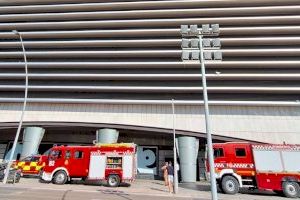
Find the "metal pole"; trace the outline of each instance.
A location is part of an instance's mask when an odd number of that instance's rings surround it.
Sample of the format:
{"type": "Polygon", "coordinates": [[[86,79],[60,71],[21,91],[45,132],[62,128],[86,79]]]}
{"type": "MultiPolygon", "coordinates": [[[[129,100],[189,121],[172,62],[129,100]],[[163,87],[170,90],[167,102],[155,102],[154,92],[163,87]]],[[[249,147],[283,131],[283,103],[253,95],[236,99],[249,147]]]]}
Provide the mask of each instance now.
{"type": "Polygon", "coordinates": [[[26,53],[21,34],[16,30],[15,30],[12,32],[18,36],[19,36],[20,41],[22,48],[24,58],[25,66],[25,91],[23,107],[19,123],[18,128],[16,134],[11,152],[7,166],[5,175],[3,181],[4,184],[6,184],[9,173],[10,168],[12,164],[13,155],[14,155],[16,147],[20,133],[23,121],[25,111],[26,107],[28,90],[28,73],[27,62],[26,53]]]}
{"type": "Polygon", "coordinates": [[[208,99],[206,83],[206,77],[204,60],[203,51],[202,39],[202,35],[198,35],[199,39],[200,57],[201,67],[202,76],[203,94],[205,109],[205,116],[206,128],[207,136],[208,156],[210,169],[210,173],[211,187],[212,200],[216,200],[218,199],[217,194],[217,189],[215,175],[214,163],[213,152],[212,140],[210,126],[210,121],[209,112],[208,99]]]}
{"type": "Polygon", "coordinates": [[[174,186],[173,184],[174,189],[174,193],[177,194],[178,192],[178,176],[177,171],[178,173],[177,166],[177,160],[176,143],[176,139],[175,122],[175,112],[174,99],[172,99],[172,110],[173,116],[172,114],[173,118],[173,143],[174,141],[173,146],[174,160],[173,164],[174,162],[174,186]]]}

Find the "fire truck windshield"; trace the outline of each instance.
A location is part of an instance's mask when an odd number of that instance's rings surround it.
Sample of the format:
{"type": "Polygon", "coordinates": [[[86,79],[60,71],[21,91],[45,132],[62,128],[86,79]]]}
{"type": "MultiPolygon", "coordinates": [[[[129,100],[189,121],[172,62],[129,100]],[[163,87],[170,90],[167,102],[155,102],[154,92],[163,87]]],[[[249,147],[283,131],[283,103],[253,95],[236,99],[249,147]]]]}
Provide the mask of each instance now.
{"type": "Polygon", "coordinates": [[[61,150],[52,150],[49,155],[50,155],[49,158],[49,160],[54,160],[58,159],[62,157],[62,153],[61,150]]]}

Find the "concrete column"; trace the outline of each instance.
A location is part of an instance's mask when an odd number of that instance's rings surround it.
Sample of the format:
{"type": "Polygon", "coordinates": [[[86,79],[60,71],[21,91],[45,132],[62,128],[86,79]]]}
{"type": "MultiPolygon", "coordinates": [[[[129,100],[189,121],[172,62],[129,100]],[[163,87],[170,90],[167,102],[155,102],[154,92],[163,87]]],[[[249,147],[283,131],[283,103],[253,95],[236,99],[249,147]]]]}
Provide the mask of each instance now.
{"type": "Polygon", "coordinates": [[[38,127],[28,127],[24,129],[23,136],[23,146],[22,150],[21,157],[22,158],[29,156],[33,154],[37,154],[38,153],[38,149],[45,132],[45,129],[38,127]]]}
{"type": "Polygon", "coordinates": [[[117,143],[118,139],[119,133],[117,130],[113,129],[109,129],[105,128],[106,129],[101,129],[97,130],[96,135],[97,144],[98,143],[117,143]]]}
{"type": "MultiPolygon", "coordinates": [[[[13,160],[16,160],[18,156],[19,153],[21,156],[22,150],[23,145],[19,143],[17,143],[15,151],[13,156],[13,160]]],[[[9,149],[6,154],[4,160],[8,161],[12,152],[11,153],[11,149],[9,149]]]]}
{"type": "Polygon", "coordinates": [[[199,146],[199,141],[196,137],[191,137],[183,136],[178,138],[178,148],[180,163],[180,167],[182,182],[196,182],[197,158],[199,146]]]}

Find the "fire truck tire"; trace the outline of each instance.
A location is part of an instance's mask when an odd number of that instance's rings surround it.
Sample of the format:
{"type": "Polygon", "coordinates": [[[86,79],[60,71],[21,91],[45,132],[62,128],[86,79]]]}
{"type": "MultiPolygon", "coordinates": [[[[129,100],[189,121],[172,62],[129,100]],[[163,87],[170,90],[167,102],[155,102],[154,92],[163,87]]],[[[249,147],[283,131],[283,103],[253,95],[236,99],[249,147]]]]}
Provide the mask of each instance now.
{"type": "Polygon", "coordinates": [[[222,191],[226,194],[235,194],[239,192],[239,184],[237,180],[232,176],[226,176],[222,178],[221,185],[222,191]]]}
{"type": "Polygon", "coordinates": [[[120,183],[120,177],[117,175],[109,175],[107,181],[107,185],[110,187],[118,187],[120,183]]]}
{"type": "Polygon", "coordinates": [[[52,180],[53,183],[56,184],[62,185],[66,183],[68,178],[66,172],[61,170],[57,172],[56,172],[52,180]]]}
{"type": "Polygon", "coordinates": [[[41,181],[43,173],[43,168],[41,169],[40,170],[38,174],[38,177],[41,181]]]}
{"type": "Polygon", "coordinates": [[[296,198],[300,196],[300,187],[298,183],[297,182],[293,182],[285,181],[287,182],[283,182],[282,185],[284,195],[289,198],[296,198]]]}

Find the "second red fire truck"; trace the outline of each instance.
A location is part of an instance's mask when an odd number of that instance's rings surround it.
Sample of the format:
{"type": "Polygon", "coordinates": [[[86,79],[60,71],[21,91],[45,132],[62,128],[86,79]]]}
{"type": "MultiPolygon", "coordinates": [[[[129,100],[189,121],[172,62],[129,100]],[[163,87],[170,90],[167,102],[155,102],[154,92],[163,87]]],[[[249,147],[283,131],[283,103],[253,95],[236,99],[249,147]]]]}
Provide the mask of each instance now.
{"type": "MultiPolygon", "coordinates": [[[[286,197],[295,198],[299,197],[300,193],[300,145],[287,145],[265,144],[235,143],[218,143],[213,144],[214,152],[215,170],[217,182],[223,192],[229,194],[236,194],[241,187],[254,188],[265,190],[272,190],[276,193],[285,195],[286,197]]],[[[209,167],[207,163],[207,173],[209,167]]]]}
{"type": "Polygon", "coordinates": [[[47,165],[45,167],[41,178],[45,181],[51,181],[56,184],[63,184],[72,179],[73,178],[81,178],[85,180],[106,180],[109,186],[113,187],[117,187],[121,182],[134,180],[136,173],[136,145],[131,143],[122,143],[118,144],[101,144],[94,146],[57,146],[52,148],[50,152],[47,165]]]}

